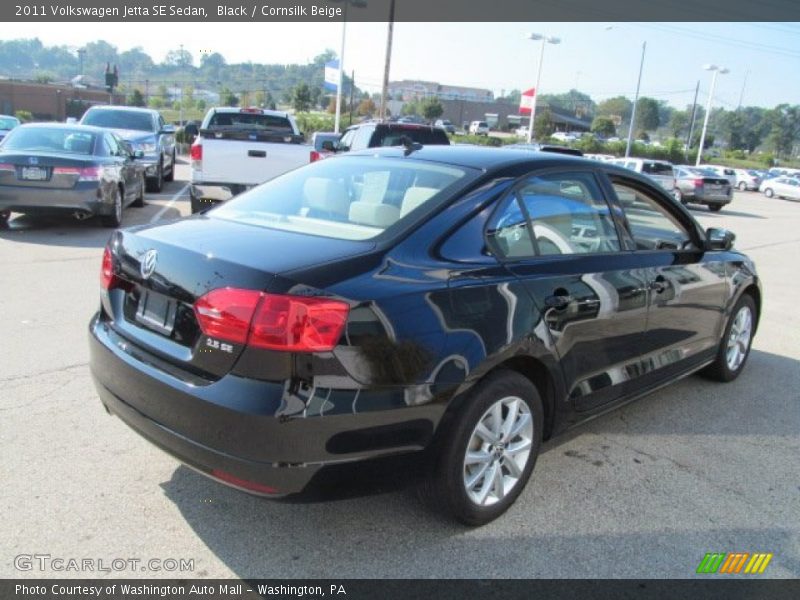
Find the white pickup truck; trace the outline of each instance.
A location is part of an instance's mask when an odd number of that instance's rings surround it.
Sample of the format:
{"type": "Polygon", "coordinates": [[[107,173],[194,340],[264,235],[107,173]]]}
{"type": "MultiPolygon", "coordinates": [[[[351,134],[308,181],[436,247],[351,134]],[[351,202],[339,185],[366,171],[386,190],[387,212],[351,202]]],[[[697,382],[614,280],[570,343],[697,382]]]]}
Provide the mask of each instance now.
{"type": "Polygon", "coordinates": [[[284,112],[253,108],[217,107],[209,110],[201,125],[199,133],[190,149],[191,167],[191,179],[190,194],[192,213],[196,213],[216,203],[225,201],[248,189],[293,169],[311,162],[313,147],[303,144],[304,140],[293,117],[284,112]]]}

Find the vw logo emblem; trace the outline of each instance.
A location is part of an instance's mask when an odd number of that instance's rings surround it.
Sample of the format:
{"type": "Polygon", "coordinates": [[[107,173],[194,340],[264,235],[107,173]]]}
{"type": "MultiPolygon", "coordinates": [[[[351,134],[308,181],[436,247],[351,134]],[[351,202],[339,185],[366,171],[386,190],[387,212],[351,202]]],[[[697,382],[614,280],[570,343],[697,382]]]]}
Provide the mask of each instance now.
{"type": "Polygon", "coordinates": [[[154,248],[145,253],[140,265],[140,273],[143,279],[148,279],[152,275],[155,270],[157,259],[157,252],[154,248]]]}
{"type": "Polygon", "coordinates": [[[29,164],[33,165],[37,165],[38,163],[38,158],[36,157],[29,157],[28,160],[29,164]]]}

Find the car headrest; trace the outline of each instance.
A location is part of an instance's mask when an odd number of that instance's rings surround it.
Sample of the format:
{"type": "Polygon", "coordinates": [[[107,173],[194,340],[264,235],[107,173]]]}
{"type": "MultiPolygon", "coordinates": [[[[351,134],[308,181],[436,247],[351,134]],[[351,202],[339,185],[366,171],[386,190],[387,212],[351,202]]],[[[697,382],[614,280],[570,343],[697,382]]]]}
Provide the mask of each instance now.
{"type": "Polygon", "coordinates": [[[310,208],[347,217],[349,211],[350,201],[347,191],[343,183],[326,178],[312,177],[306,180],[303,188],[304,204],[310,208]]]}
{"type": "Polygon", "coordinates": [[[379,204],[372,202],[357,201],[350,204],[349,215],[349,221],[358,224],[384,228],[391,226],[400,218],[400,211],[397,207],[385,204],[379,204]]]}
{"type": "Polygon", "coordinates": [[[412,187],[407,189],[403,197],[400,213],[401,218],[422,204],[438,192],[439,190],[435,188],[423,187],[412,187]]]}

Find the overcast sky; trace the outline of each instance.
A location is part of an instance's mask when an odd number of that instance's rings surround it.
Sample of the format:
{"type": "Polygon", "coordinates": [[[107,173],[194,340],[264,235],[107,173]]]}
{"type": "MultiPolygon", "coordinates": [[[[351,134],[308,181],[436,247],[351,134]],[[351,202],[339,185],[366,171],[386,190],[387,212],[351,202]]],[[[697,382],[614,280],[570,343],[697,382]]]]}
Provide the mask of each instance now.
{"type": "MultiPolygon", "coordinates": [[[[561,37],[560,45],[546,45],[541,83],[541,93],[560,93],[576,87],[598,100],[619,94],[634,95],[643,41],[648,42],[640,94],[665,100],[680,108],[692,101],[695,85],[700,80],[700,101],[705,103],[712,75],[702,68],[707,62],[727,67],[731,73],[719,76],[713,104],[729,109],[737,107],[744,86],[743,104],[771,107],[780,103],[800,104],[800,23],[396,23],[392,58],[391,79],[420,79],[492,89],[495,93],[534,86],[541,43],[525,39],[530,31],[561,37]]],[[[46,45],[80,46],[99,37],[117,46],[120,51],[140,46],[157,61],[182,43],[198,63],[202,51],[221,52],[229,62],[305,63],[329,47],[339,53],[342,29],[341,23],[193,23],[182,25],[171,23],[68,23],[16,23],[0,35],[2,39],[37,37],[46,45]]],[[[349,23],[347,29],[344,69],[354,71],[358,87],[379,92],[383,73],[387,23],[349,23]]]]}

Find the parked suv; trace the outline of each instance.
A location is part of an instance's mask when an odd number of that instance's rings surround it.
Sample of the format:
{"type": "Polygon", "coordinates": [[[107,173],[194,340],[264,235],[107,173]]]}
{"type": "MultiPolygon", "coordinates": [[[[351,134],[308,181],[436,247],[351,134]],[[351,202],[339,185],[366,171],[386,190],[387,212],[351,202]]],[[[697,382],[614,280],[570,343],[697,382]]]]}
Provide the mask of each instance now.
{"type": "Polygon", "coordinates": [[[166,123],[158,111],[150,109],[124,106],[92,106],[82,117],[80,124],[110,129],[130,144],[134,152],[142,152],[143,157],[138,161],[145,165],[145,173],[148,191],[160,192],[164,182],[173,180],[175,167],[175,127],[166,123]]]}
{"type": "Polygon", "coordinates": [[[472,121],[469,127],[469,133],[476,135],[483,135],[488,136],[489,132],[489,128],[488,124],[484,121],[472,121]]]}
{"type": "Polygon", "coordinates": [[[611,162],[612,164],[630,169],[638,173],[648,176],[659,184],[667,193],[672,193],[675,188],[675,174],[673,169],[673,165],[669,162],[660,160],[635,158],[623,158],[611,162]]]}
{"type": "Polygon", "coordinates": [[[448,133],[455,134],[455,128],[451,121],[447,119],[440,119],[435,122],[435,126],[444,129],[448,133]]]}
{"type": "Polygon", "coordinates": [[[342,152],[359,150],[376,147],[397,146],[402,145],[402,138],[408,138],[412,141],[424,145],[449,145],[450,141],[445,131],[440,128],[410,123],[388,122],[366,122],[349,127],[344,133],[337,146],[337,151],[342,152]]]}

